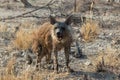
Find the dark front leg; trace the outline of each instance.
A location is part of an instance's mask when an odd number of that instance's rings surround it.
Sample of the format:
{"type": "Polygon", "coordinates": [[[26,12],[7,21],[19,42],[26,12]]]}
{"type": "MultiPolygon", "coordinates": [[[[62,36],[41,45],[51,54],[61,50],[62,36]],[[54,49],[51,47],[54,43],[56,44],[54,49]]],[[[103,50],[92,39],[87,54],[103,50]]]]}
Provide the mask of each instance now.
{"type": "Polygon", "coordinates": [[[58,64],[57,53],[58,55],[56,48],[54,51],[53,49],[54,57],[54,72],[57,73],[58,73],[58,64]]]}
{"type": "Polygon", "coordinates": [[[64,49],[66,62],[66,65],[68,72],[72,72],[73,71],[69,66],[70,61],[69,60],[70,48],[70,46],[66,46],[64,49]]]}

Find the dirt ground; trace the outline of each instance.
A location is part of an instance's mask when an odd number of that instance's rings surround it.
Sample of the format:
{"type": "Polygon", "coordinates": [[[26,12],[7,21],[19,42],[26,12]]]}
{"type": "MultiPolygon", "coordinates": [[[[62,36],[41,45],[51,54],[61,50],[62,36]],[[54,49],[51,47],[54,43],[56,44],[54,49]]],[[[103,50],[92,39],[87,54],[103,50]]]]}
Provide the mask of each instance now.
{"type": "MultiPolygon", "coordinates": [[[[112,69],[110,65],[110,67],[106,67],[104,71],[97,72],[96,69],[95,63],[100,55],[104,55],[102,56],[108,55],[112,53],[117,56],[118,60],[120,57],[120,2],[119,0],[115,0],[115,2],[107,2],[107,0],[93,0],[96,2],[93,6],[91,12],[89,9],[90,4],[92,0],[84,0],[83,2],[79,2],[78,5],[80,4],[81,5],[77,8],[77,12],[73,14],[81,14],[81,15],[86,17],[87,20],[94,20],[92,21],[98,23],[99,27],[99,33],[96,38],[92,41],[88,42],[85,42],[80,35],[80,30],[82,26],[82,25],[79,21],[75,24],[72,24],[73,28],[74,31],[77,36],[79,45],[82,51],[83,57],[79,57],[79,55],[76,51],[75,43],[72,44],[70,58],[71,62],[70,64],[71,68],[75,70],[75,72],[67,74],[66,72],[66,68],[64,68],[65,64],[64,52],[62,51],[59,52],[59,68],[60,66],[59,74],[53,74],[53,66],[52,64],[48,65],[44,65],[44,67],[42,71],[34,71],[36,56],[32,53],[27,50],[20,50],[16,49],[12,42],[16,37],[15,35],[17,30],[17,29],[21,29],[21,28],[27,31],[38,27],[45,22],[49,20],[48,18],[51,13],[56,15],[57,16],[67,15],[71,13],[73,9],[74,1],[72,0],[54,0],[55,2],[50,5],[50,6],[52,10],[50,10],[50,8],[46,6],[40,9],[37,8],[39,8],[49,2],[49,0],[27,0],[35,7],[29,8],[24,8],[23,4],[19,1],[15,2],[12,0],[0,0],[0,78],[5,72],[7,66],[8,68],[8,62],[9,64],[12,59],[12,67],[14,64],[14,68],[12,68],[12,70],[15,76],[19,76],[20,75],[25,71],[30,71],[31,74],[34,75],[34,73],[38,73],[44,76],[41,76],[42,78],[35,79],[38,80],[120,80],[120,62],[118,62],[118,65],[116,69],[113,64],[112,69]],[[26,63],[26,59],[27,53],[31,55],[34,61],[33,61],[32,65],[30,65],[26,63]],[[32,10],[37,9],[39,10],[35,11],[24,15],[24,13],[32,11],[32,10]]],[[[113,59],[110,59],[109,63],[112,64],[113,59]]],[[[25,80],[35,80],[29,77],[29,78],[25,80]]],[[[108,59],[104,57],[104,60],[108,60],[108,59]]]]}

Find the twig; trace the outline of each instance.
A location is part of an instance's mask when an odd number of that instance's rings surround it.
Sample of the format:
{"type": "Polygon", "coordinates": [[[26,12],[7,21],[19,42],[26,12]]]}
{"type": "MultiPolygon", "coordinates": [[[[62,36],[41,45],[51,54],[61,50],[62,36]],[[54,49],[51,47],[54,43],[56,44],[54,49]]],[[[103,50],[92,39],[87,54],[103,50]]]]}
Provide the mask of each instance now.
{"type": "Polygon", "coordinates": [[[76,0],[74,2],[74,12],[76,12],[77,3],[76,0]]]}
{"type": "Polygon", "coordinates": [[[21,16],[24,18],[32,17],[37,18],[49,18],[44,16],[45,17],[43,17],[32,15],[28,16],[21,16]]]}
{"type": "Polygon", "coordinates": [[[50,0],[48,3],[43,6],[40,7],[30,11],[24,13],[16,16],[4,18],[0,19],[0,21],[13,19],[17,18],[22,17],[27,14],[34,12],[47,6],[48,8],[48,6],[53,4],[53,0],[50,0]]]}

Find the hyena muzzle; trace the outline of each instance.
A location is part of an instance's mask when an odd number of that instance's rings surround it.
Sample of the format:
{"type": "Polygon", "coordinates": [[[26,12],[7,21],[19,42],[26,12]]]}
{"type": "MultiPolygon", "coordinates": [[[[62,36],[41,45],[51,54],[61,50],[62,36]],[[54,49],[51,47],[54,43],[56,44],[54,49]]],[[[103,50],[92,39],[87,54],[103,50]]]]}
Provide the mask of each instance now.
{"type": "Polygon", "coordinates": [[[66,65],[67,69],[69,72],[73,71],[69,66],[69,62],[70,62],[69,60],[70,48],[73,41],[72,31],[71,26],[70,27],[72,21],[71,20],[72,16],[70,16],[64,21],[57,21],[54,17],[50,16],[50,21],[51,22],[45,23],[40,27],[41,28],[37,30],[34,37],[35,37],[33,43],[32,48],[35,53],[37,53],[37,63],[40,63],[42,58],[45,56],[46,56],[46,61],[49,61],[51,58],[51,53],[53,53],[54,57],[53,55],[54,61],[53,59],[54,64],[54,68],[55,72],[58,72],[58,58],[57,60],[58,51],[61,51],[59,50],[64,49],[65,57],[66,61],[66,65]]]}

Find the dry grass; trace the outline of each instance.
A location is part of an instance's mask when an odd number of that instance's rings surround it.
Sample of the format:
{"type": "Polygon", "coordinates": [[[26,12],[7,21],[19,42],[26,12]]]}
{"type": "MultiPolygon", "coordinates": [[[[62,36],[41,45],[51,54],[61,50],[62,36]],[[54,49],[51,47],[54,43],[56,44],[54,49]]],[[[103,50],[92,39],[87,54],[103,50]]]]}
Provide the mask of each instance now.
{"type": "Polygon", "coordinates": [[[81,30],[80,28],[81,35],[84,41],[87,42],[91,41],[95,39],[99,33],[100,29],[98,25],[99,24],[93,21],[87,21],[86,23],[82,25],[81,30]]]}
{"type": "Polygon", "coordinates": [[[64,73],[56,74],[48,72],[34,72],[36,73],[29,71],[24,71],[22,75],[18,76],[16,76],[13,74],[5,74],[5,75],[0,77],[0,80],[47,80],[45,79],[52,80],[56,80],[54,79],[58,78],[62,77],[60,78],[65,77],[69,74],[64,73]]]}
{"type": "Polygon", "coordinates": [[[30,29],[36,27],[36,23],[33,21],[23,21],[25,22],[21,23],[21,27],[26,29],[30,29]]]}
{"type": "Polygon", "coordinates": [[[0,67],[0,72],[3,72],[3,74],[0,74],[0,80],[47,80],[45,79],[51,80],[55,80],[56,78],[60,78],[65,77],[69,74],[68,73],[64,73],[56,74],[52,71],[45,70],[39,71],[34,70],[34,68],[32,67],[30,67],[26,69],[24,69],[20,72],[18,72],[20,73],[16,75],[14,71],[14,69],[15,65],[14,65],[16,62],[16,58],[11,58],[8,62],[7,66],[6,66],[3,71],[3,67],[2,70],[0,67]]]}
{"type": "Polygon", "coordinates": [[[0,32],[6,32],[8,27],[5,25],[0,23],[0,32]]]}
{"type": "Polygon", "coordinates": [[[81,7],[83,4],[83,0],[76,0],[76,3],[74,3],[74,9],[72,11],[74,10],[76,12],[80,12],[81,7]],[[76,6],[75,7],[75,5],[76,5],[76,6]]]}
{"type": "Polygon", "coordinates": [[[100,0],[94,1],[96,0],[90,0],[86,1],[82,0],[76,0],[76,5],[74,2],[74,6],[72,10],[72,11],[77,12],[86,11],[90,11],[91,12],[92,11],[95,4],[95,3],[99,1],[100,0]]]}
{"type": "MultiPolygon", "coordinates": [[[[98,56],[95,58],[93,62],[95,66],[96,71],[101,71],[110,70],[110,68],[115,69],[119,69],[120,65],[120,53],[118,53],[118,50],[115,50],[111,48],[107,48],[106,51],[104,51],[100,52],[98,56]]],[[[114,71],[113,70],[113,72],[114,72],[114,71]]],[[[119,71],[118,70],[118,72],[119,72],[119,71]]]]}
{"type": "Polygon", "coordinates": [[[15,60],[16,58],[14,56],[13,58],[9,60],[7,64],[6,69],[7,74],[12,74],[14,72],[12,72],[14,68],[15,60]]]}
{"type": "Polygon", "coordinates": [[[3,75],[0,75],[0,80],[17,80],[15,79],[15,76],[13,76],[14,63],[15,64],[15,58],[10,59],[8,62],[7,66],[4,68],[4,70],[1,69],[2,71],[1,72],[3,72],[3,75]],[[4,71],[4,72],[3,71],[4,71]],[[11,76],[12,75],[12,76],[11,76]]]}
{"type": "Polygon", "coordinates": [[[16,37],[14,41],[13,42],[14,46],[18,49],[26,50],[26,49],[30,48],[32,41],[32,31],[34,30],[27,30],[21,29],[16,33],[16,37]]]}
{"type": "Polygon", "coordinates": [[[16,37],[14,41],[13,42],[14,46],[18,49],[26,50],[26,49],[30,48],[33,38],[33,34],[37,28],[35,28],[39,26],[35,24],[37,23],[30,21],[24,21],[24,23],[23,21],[19,27],[21,28],[16,32],[16,37]]]}

